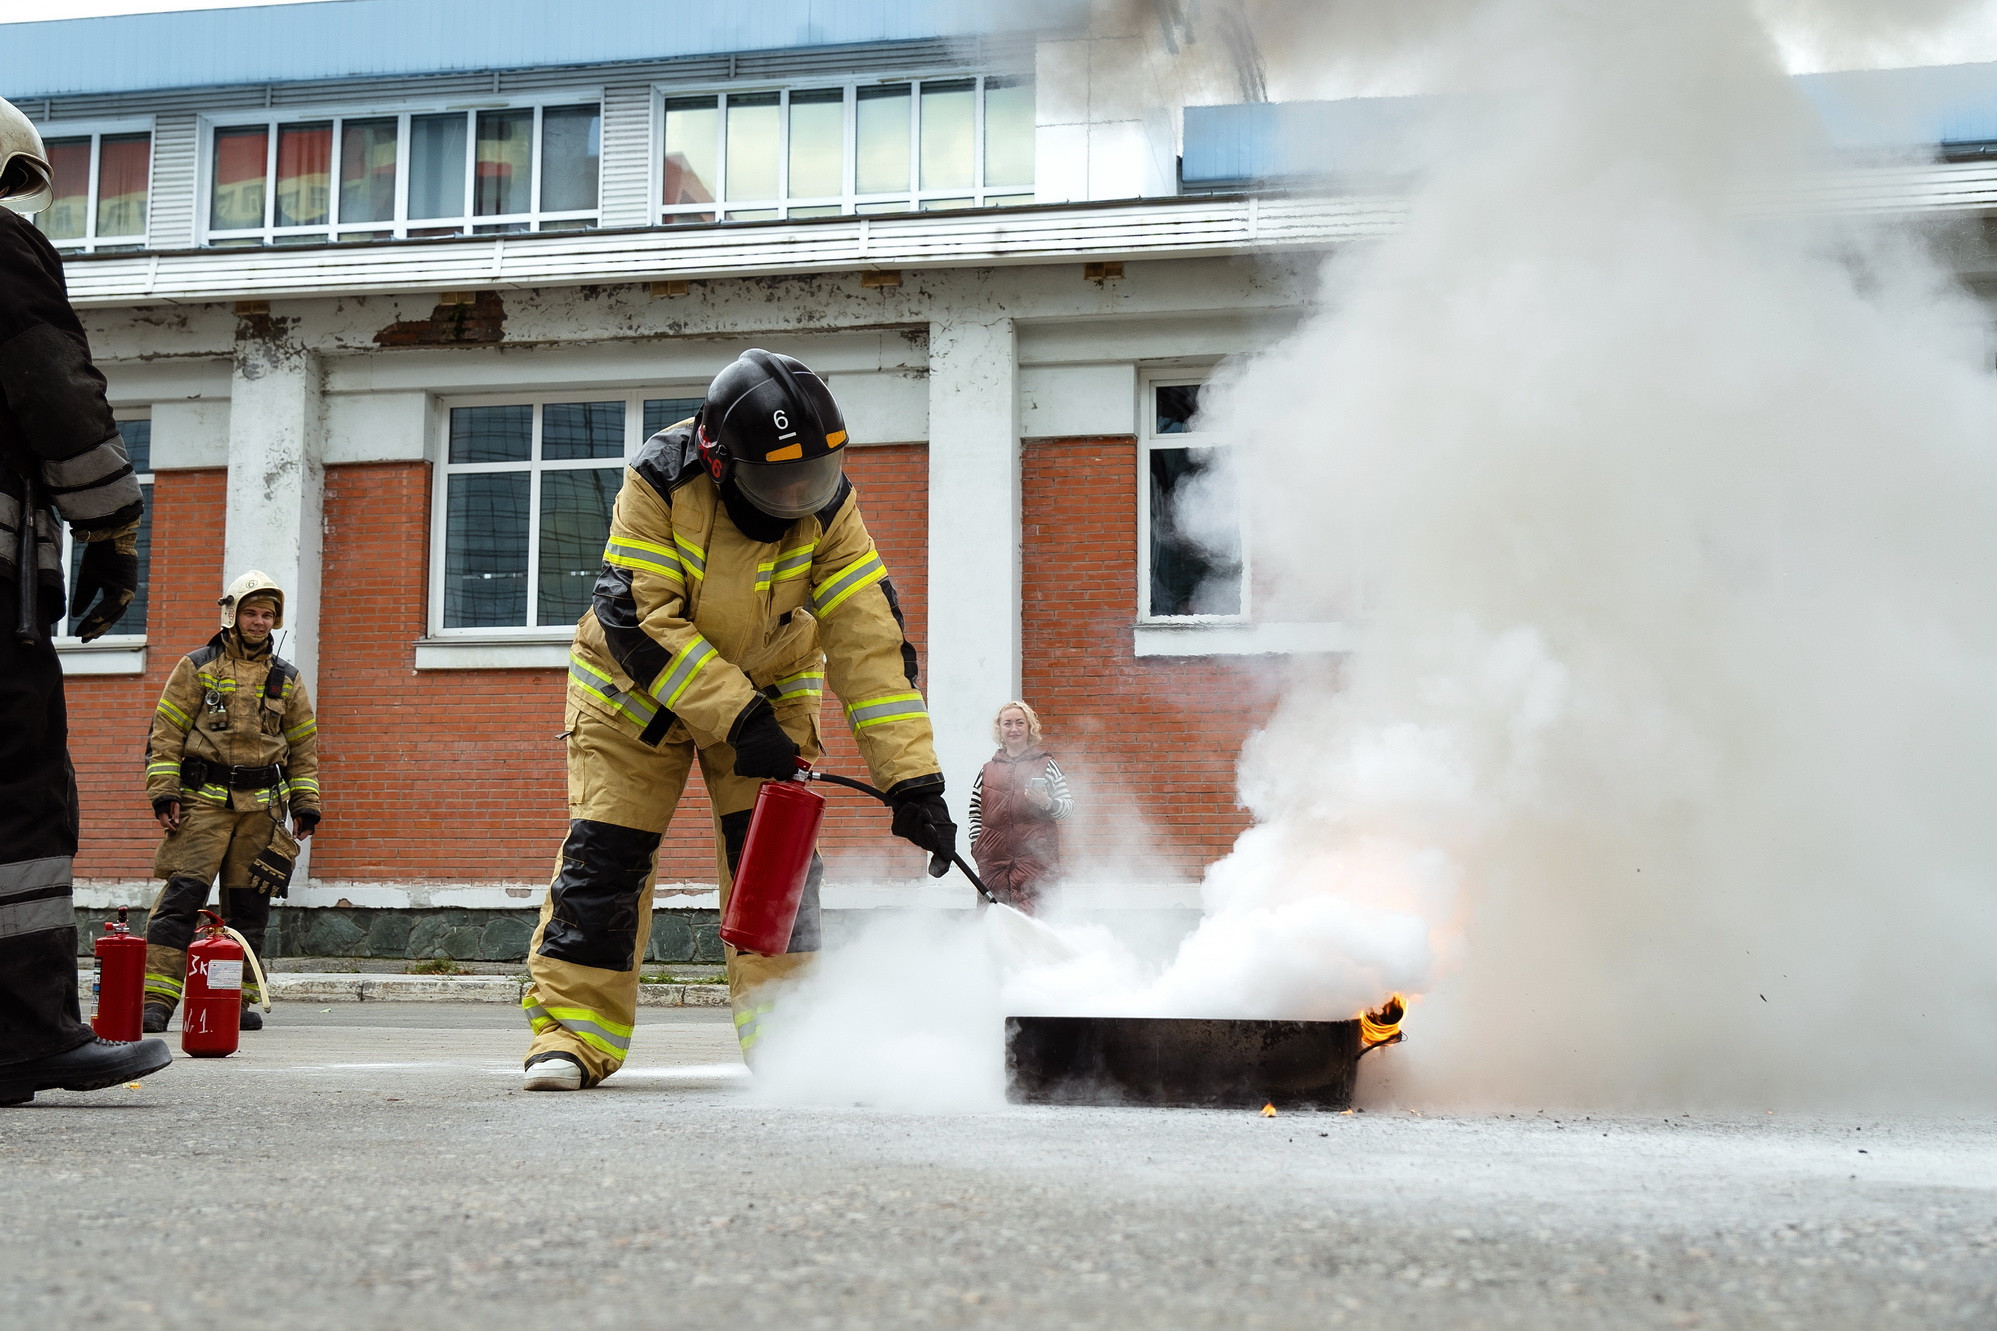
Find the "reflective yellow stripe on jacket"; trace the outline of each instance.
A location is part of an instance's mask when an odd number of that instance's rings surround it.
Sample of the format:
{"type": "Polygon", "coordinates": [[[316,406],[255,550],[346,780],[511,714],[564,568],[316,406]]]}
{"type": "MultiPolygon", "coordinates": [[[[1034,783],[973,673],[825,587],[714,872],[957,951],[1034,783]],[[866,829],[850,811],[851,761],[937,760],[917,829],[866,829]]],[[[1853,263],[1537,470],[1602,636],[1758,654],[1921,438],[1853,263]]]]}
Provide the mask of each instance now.
{"type": "Polygon", "coordinates": [[[696,634],[673,658],[652,687],[652,693],[661,703],[669,708],[675,705],[695,678],[717,655],[717,650],[706,638],[696,634]]]}
{"type": "Polygon", "coordinates": [[[667,545],[627,536],[613,536],[606,545],[603,557],[604,563],[636,571],[652,573],[684,584],[685,578],[682,560],[673,548],[667,545]]]}
{"type": "Polygon", "coordinates": [[[842,568],[816,588],[813,595],[813,613],[821,618],[828,615],[861,589],[882,581],[887,577],[887,571],[877,551],[870,550],[866,555],[842,568]]]}
{"type": "Polygon", "coordinates": [[[822,696],[824,685],[824,672],[815,670],[802,672],[775,680],[771,687],[779,699],[806,696],[822,696]]]}
{"type": "Polygon", "coordinates": [[[921,718],[926,719],[928,715],[920,692],[906,692],[853,702],[845,707],[848,723],[856,731],[893,722],[921,718]]]}
{"type": "Polygon", "coordinates": [[[705,580],[705,551],[675,531],[673,538],[685,571],[698,580],[705,580]]]}
{"type": "Polygon", "coordinates": [[[792,580],[809,572],[818,545],[815,540],[804,545],[781,551],[774,560],[759,562],[755,589],[759,592],[769,590],[774,583],[792,580]]]}
{"type": "Polygon", "coordinates": [[[571,652],[569,660],[569,679],[574,687],[600,700],[613,710],[642,727],[649,725],[656,715],[658,708],[657,702],[641,691],[626,692],[618,689],[610,678],[571,652]]]}
{"type": "Polygon", "coordinates": [[[192,720],[186,713],[163,696],[156,705],[156,713],[167,720],[180,731],[185,732],[192,728],[192,720]]]}

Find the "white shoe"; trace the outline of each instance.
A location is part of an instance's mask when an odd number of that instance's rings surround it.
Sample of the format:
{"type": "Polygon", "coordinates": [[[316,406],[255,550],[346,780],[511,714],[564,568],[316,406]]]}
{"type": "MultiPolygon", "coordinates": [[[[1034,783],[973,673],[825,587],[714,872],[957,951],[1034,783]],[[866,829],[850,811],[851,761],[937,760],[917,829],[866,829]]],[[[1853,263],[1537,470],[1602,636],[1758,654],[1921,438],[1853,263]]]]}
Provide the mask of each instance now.
{"type": "Polygon", "coordinates": [[[554,1054],[542,1058],[525,1069],[523,1088],[528,1091],[575,1091],[583,1088],[583,1069],[577,1061],[567,1054],[554,1054]]]}

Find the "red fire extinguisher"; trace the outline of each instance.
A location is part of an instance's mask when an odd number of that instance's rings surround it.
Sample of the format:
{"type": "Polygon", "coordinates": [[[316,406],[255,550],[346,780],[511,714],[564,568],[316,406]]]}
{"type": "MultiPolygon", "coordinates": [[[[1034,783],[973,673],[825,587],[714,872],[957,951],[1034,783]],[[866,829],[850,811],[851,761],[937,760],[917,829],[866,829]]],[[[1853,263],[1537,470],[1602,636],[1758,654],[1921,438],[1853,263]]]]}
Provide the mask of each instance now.
{"type": "Polygon", "coordinates": [[[798,773],[789,780],[765,780],[759,791],[719,931],[722,939],[739,951],[775,957],[787,952],[825,808],[825,798],[808,788],[809,765],[800,760],[798,773]]]}
{"type": "MultiPolygon", "coordinates": [[[[802,758],[792,779],[765,781],[759,791],[720,927],[720,937],[738,951],[773,956],[787,951],[825,807],[825,798],[808,788],[808,781],[828,782],[863,793],[889,805],[891,799],[877,788],[849,778],[812,770],[802,758]]],[[[928,871],[933,878],[943,876],[954,862],[988,904],[999,904],[961,856],[933,856],[928,871]]]]}
{"type": "Polygon", "coordinates": [[[147,947],[144,939],[131,933],[128,922],[128,908],[120,907],[117,920],[104,922],[105,934],[94,942],[95,964],[93,1030],[99,1038],[112,1041],[136,1041],[142,1038],[143,980],[147,947]]]}
{"type": "Polygon", "coordinates": [[[247,955],[254,967],[255,959],[238,934],[212,912],[205,909],[200,912],[209,919],[187,951],[187,968],[182,1017],[182,1047],[190,1057],[225,1057],[237,1051],[239,1044],[244,961],[247,955]]]}

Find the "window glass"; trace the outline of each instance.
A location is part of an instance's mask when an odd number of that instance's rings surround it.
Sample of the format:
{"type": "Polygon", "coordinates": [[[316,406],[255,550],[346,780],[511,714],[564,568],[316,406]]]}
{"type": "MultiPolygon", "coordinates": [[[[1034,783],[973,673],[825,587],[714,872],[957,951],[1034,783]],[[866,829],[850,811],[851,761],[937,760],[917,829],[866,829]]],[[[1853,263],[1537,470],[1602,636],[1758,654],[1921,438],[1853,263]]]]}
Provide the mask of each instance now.
{"type": "Polygon", "coordinates": [[[549,461],[595,458],[622,458],[624,450],[625,402],[618,400],[580,403],[550,403],[543,406],[542,458],[549,461]]]}
{"type": "Polygon", "coordinates": [[[1155,417],[1154,434],[1176,434],[1190,432],[1192,422],[1198,412],[1200,385],[1159,386],[1155,390],[1155,417]]]}
{"type": "Polygon", "coordinates": [[[921,97],[921,188],[925,190],[946,189],[970,189],[973,184],[975,128],[974,121],[974,81],[968,80],[923,83],[921,97]]]}
{"type": "Polygon", "coordinates": [[[544,108],[543,114],[541,210],[548,212],[597,208],[601,144],[601,108],[591,105],[544,108]]]}
{"type": "Polygon", "coordinates": [[[702,398],[648,399],[643,402],[643,429],[646,439],[666,428],[691,418],[699,409],[702,398]]]}
{"type": "Polygon", "coordinates": [[[885,193],[909,188],[910,87],[904,84],[860,88],[857,93],[856,116],[857,121],[856,188],[860,194],[885,193]]]}
{"type": "Polygon", "coordinates": [[[90,137],[50,140],[44,146],[52,168],[52,202],[38,217],[39,226],[49,238],[56,240],[84,238],[88,221],[91,147],[90,137]]]}
{"type": "MultiPolygon", "coordinates": [[[[150,480],[141,479],[141,490],[145,505],[137,535],[138,581],[134,598],[123,615],[110,631],[114,635],[144,635],[146,628],[150,574],[150,541],[153,522],[153,486],[150,480]]],[[[143,475],[150,471],[150,419],[118,421],[134,471],[143,475]]],[[[71,544],[68,587],[74,588],[85,544],[74,540],[71,544]]],[[[82,616],[68,618],[64,632],[71,636],[77,635],[82,616]]]]}
{"type": "Polygon", "coordinates": [[[985,183],[986,188],[1028,186],[1034,183],[1035,153],[1035,112],[1033,83],[1013,80],[987,79],[985,95],[984,148],[985,183]]]}
{"type": "Polygon", "coordinates": [[[146,232],[150,163],[150,133],[107,135],[100,140],[96,232],[99,237],[141,236],[146,232]]]}
{"type": "Polygon", "coordinates": [[[342,129],[339,220],[342,224],[394,221],[395,211],[398,123],[395,118],[344,121],[342,129]]]}
{"type": "Polygon", "coordinates": [[[527,108],[478,112],[474,190],[474,210],[477,215],[488,216],[530,212],[531,208],[533,109],[527,108]]]}
{"type": "Polygon", "coordinates": [[[448,460],[452,463],[527,461],[531,457],[532,406],[520,405],[461,407],[452,409],[448,460]]]}
{"type": "Polygon", "coordinates": [[[214,142],[214,170],[209,225],[216,230],[259,228],[265,224],[265,192],[269,133],[267,125],[217,127],[214,142]]]}
{"type": "Polygon", "coordinates": [[[459,217],[465,215],[466,115],[455,114],[411,116],[411,158],[409,192],[409,216],[413,218],[440,218],[459,217]]]}
{"type": "MultiPolygon", "coordinates": [[[[537,623],[543,625],[573,624],[590,605],[594,580],[601,565],[609,531],[611,511],[621,480],[621,470],[612,467],[545,471],[541,478],[537,623]]],[[[618,432],[621,438],[623,402],[583,406],[612,406],[618,410],[618,432]]],[[[553,412],[553,404],[543,410],[553,412]]]]}
{"type": "Polygon", "coordinates": [[[778,191],[779,96],[775,93],[729,96],[727,107],[727,198],[732,199],[764,199],[777,197],[778,191]]]}
{"type": "Polygon", "coordinates": [[[1242,610],[1238,509],[1232,472],[1216,466],[1217,450],[1211,447],[1154,447],[1149,451],[1150,609],[1154,616],[1241,614],[1242,610]]]}
{"type": "Polygon", "coordinates": [[[716,199],[717,166],[718,112],[715,97],[668,99],[665,104],[664,146],[664,203],[668,206],[707,203],[716,199]]]}
{"type": "Polygon", "coordinates": [[[330,221],[330,201],[332,126],[330,122],[282,125],[278,132],[274,226],[322,225],[330,221]]]}
{"type": "Polygon", "coordinates": [[[794,198],[837,196],[843,193],[845,101],[843,88],[792,92],[789,103],[788,196],[794,198]]]}
{"type": "Polygon", "coordinates": [[[531,473],[520,471],[449,476],[446,503],[446,552],[444,586],[444,626],[450,628],[506,627],[524,625],[527,610],[528,514],[531,473]]]}

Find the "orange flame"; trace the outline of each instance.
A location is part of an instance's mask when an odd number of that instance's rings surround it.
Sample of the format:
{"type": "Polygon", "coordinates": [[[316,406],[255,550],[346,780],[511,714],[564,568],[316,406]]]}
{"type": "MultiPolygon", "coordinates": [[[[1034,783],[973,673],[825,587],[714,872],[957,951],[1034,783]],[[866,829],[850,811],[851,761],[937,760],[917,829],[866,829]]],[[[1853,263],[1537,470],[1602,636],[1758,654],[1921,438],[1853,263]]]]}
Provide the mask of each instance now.
{"type": "Polygon", "coordinates": [[[1264,1118],[1277,1116],[1277,1111],[1272,1102],[1266,1103],[1261,1112],[1261,1114],[1264,1118]]]}
{"type": "Polygon", "coordinates": [[[1405,1013],[1405,998],[1399,993],[1394,993],[1387,1002],[1375,1009],[1359,1014],[1363,1049],[1400,1041],[1403,1037],[1399,1027],[1405,1013]]]}

